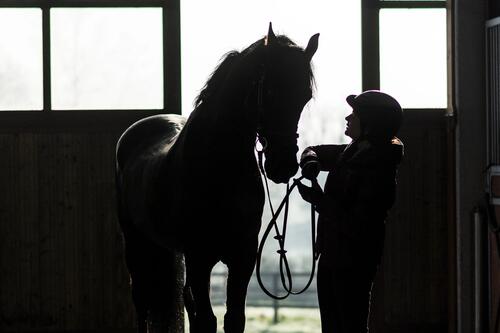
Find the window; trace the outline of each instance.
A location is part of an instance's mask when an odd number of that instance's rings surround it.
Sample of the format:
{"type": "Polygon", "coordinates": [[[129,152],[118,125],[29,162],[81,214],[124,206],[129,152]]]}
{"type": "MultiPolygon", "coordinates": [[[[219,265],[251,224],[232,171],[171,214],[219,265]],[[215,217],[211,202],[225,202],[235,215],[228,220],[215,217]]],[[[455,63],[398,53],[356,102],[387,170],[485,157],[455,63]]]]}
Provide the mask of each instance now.
{"type": "Polygon", "coordinates": [[[446,51],[446,9],[381,9],[380,14],[380,89],[392,95],[397,96],[402,106],[406,108],[446,108],[446,96],[447,92],[446,79],[447,60],[446,51]]]}
{"type": "Polygon", "coordinates": [[[42,13],[40,9],[32,8],[0,8],[0,31],[9,32],[0,34],[0,110],[43,110],[43,71],[42,48],[42,36],[41,32],[42,22],[42,13]]]}
{"type": "Polygon", "coordinates": [[[0,36],[0,111],[34,111],[42,113],[64,110],[80,111],[89,113],[93,110],[137,111],[158,113],[168,109],[170,113],[180,113],[179,2],[158,0],[40,0],[20,1],[1,0],[0,5],[0,30],[9,32],[0,36]]]}
{"type": "Polygon", "coordinates": [[[363,42],[365,51],[363,55],[363,89],[380,89],[392,95],[399,100],[404,109],[445,109],[447,105],[447,52],[446,1],[440,0],[431,1],[413,0],[400,0],[396,1],[378,0],[363,0],[364,21],[363,34],[363,42]]]}
{"type": "Polygon", "coordinates": [[[51,12],[51,50],[52,108],[57,110],[92,109],[163,109],[162,14],[161,8],[53,8],[51,12]]]}

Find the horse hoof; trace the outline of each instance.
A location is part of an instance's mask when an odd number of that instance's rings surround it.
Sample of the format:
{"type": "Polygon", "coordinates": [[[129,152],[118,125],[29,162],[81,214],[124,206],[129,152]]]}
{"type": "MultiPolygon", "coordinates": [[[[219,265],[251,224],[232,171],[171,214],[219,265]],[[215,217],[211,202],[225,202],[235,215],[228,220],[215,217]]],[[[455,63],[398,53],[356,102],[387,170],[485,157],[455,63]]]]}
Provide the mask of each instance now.
{"type": "Polygon", "coordinates": [[[244,332],[245,324],[246,319],[244,314],[242,315],[231,315],[227,313],[224,317],[224,332],[227,333],[242,333],[244,332]]]}
{"type": "Polygon", "coordinates": [[[193,328],[193,333],[216,333],[217,331],[217,320],[215,316],[213,316],[209,318],[196,318],[193,328]]]}

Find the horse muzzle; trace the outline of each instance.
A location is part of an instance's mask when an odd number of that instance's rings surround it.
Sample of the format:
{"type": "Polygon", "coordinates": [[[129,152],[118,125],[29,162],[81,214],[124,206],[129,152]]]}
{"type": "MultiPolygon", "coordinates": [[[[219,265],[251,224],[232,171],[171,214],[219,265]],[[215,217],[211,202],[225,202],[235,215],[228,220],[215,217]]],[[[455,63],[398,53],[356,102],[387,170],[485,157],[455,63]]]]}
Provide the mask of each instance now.
{"type": "Polygon", "coordinates": [[[287,183],[291,177],[292,177],[297,173],[298,169],[298,164],[296,160],[284,162],[278,163],[278,161],[275,162],[273,159],[266,158],[264,165],[266,171],[267,177],[277,184],[283,183],[287,183]]]}

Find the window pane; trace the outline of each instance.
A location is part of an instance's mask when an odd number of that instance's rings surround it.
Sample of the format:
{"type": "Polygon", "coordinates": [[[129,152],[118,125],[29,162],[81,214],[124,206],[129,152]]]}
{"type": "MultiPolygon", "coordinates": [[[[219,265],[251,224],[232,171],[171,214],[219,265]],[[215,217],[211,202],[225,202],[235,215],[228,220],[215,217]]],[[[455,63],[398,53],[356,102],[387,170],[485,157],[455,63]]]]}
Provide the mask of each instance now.
{"type": "Polygon", "coordinates": [[[42,39],[42,13],[40,9],[11,9],[1,8],[0,13],[0,110],[43,110],[43,62],[42,39]]]}
{"type": "Polygon", "coordinates": [[[51,44],[52,82],[52,108],[57,110],[62,109],[161,109],[163,105],[163,55],[162,32],[162,8],[59,8],[51,10],[51,44]]]}
{"type": "Polygon", "coordinates": [[[446,9],[382,9],[380,13],[380,81],[381,89],[396,97],[404,108],[445,108],[447,104],[447,75],[446,13],[446,9]]]}

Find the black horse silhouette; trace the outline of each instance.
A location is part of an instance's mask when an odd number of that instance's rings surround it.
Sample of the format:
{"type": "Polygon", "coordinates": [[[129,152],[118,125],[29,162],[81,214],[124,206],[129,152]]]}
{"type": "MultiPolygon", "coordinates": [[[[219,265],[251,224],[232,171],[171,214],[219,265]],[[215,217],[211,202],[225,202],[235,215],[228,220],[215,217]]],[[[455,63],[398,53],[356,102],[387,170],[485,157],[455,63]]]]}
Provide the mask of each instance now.
{"type": "Polygon", "coordinates": [[[132,296],[137,312],[139,332],[145,332],[147,315],[164,310],[166,301],[172,294],[174,272],[165,267],[166,261],[171,260],[174,250],[184,254],[186,278],[184,296],[190,322],[191,332],[216,332],[216,320],[209,300],[210,273],[215,263],[222,261],[228,268],[226,313],[224,319],[224,332],[243,332],[245,324],[245,303],[247,288],[255,263],[264,202],[264,190],[254,150],[257,136],[265,148],[265,169],[269,178],[277,183],[287,182],[297,171],[297,128],[301,112],[312,96],[314,80],[310,61],[318,46],[318,34],[312,36],[306,48],[301,48],[284,35],[275,36],[270,24],[267,36],[257,41],[242,51],[228,53],[209,79],[195,102],[195,109],[187,120],[177,115],[157,115],[138,121],[125,131],[118,142],[116,152],[116,171],[120,221],[125,241],[125,255],[132,282],[132,296]]]}

